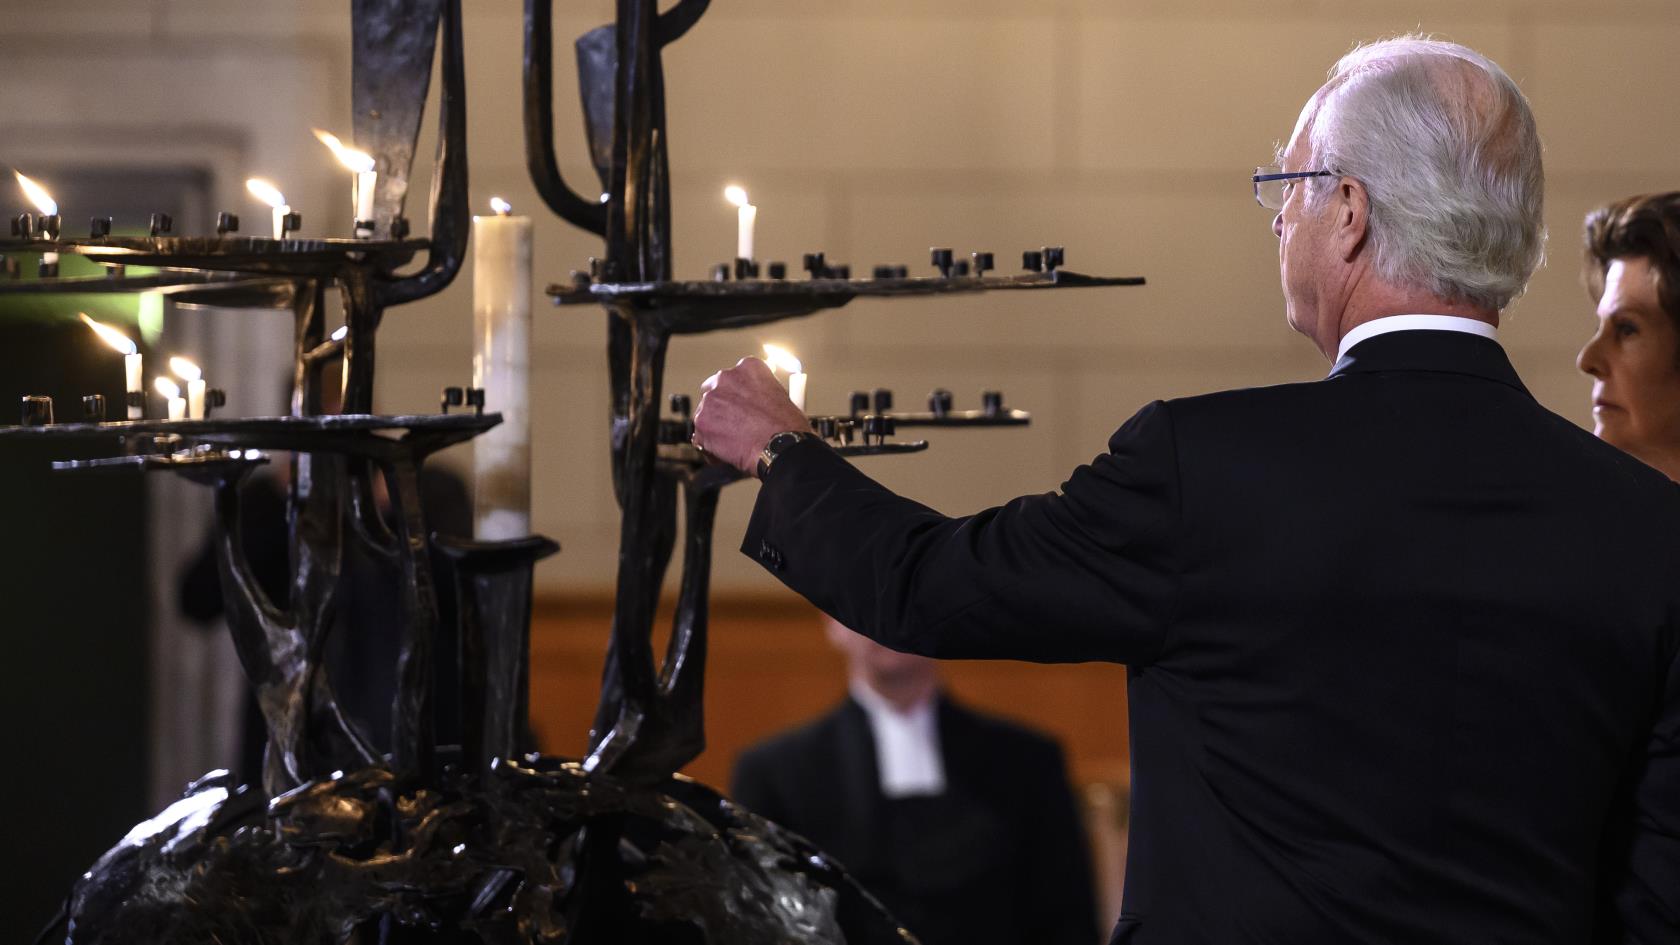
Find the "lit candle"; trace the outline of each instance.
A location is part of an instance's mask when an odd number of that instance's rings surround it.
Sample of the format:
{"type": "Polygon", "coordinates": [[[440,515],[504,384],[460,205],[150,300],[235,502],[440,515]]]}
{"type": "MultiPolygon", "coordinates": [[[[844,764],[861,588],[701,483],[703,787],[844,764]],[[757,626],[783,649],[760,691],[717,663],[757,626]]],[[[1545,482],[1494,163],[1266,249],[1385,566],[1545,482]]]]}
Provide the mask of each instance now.
{"type": "Polygon", "coordinates": [[[155,388],[167,400],[167,419],[172,420],[186,419],[187,403],[186,399],[180,396],[181,392],[179,386],[167,377],[160,376],[155,379],[155,388]]]}
{"type": "Polygon", "coordinates": [[[173,373],[187,382],[187,419],[205,419],[205,401],[207,382],[203,379],[201,369],[188,359],[178,356],[170,358],[169,364],[173,373]]]}
{"type": "Polygon", "coordinates": [[[355,177],[352,183],[353,221],[357,238],[370,238],[373,234],[373,204],[377,186],[377,175],[372,155],[345,146],[337,136],[321,129],[313,129],[314,134],[355,177]]]}
{"type": "Polygon", "coordinates": [[[246,183],[247,189],[252,195],[272,208],[273,238],[277,240],[285,238],[285,218],[291,211],[282,193],[270,182],[257,178],[249,178],[246,183]]]}
{"type": "Polygon", "coordinates": [[[124,354],[125,380],[128,404],[127,415],[130,420],[142,419],[144,400],[142,357],[135,343],[118,330],[94,320],[84,313],[79,313],[81,318],[107,345],[124,354]]]}
{"type": "Polygon", "coordinates": [[[749,202],[747,192],[739,185],[730,185],[725,188],[725,199],[738,208],[738,226],[736,258],[749,260],[754,259],[754,233],[756,221],[757,207],[749,202]]]}
{"type": "MultiPolygon", "coordinates": [[[[15,170],[14,174],[21,188],[30,201],[37,207],[43,219],[56,217],[58,213],[58,205],[47,190],[37,182],[15,170]]],[[[42,253],[41,262],[43,267],[55,266],[59,261],[59,253],[47,251],[42,253]]],[[[56,238],[57,233],[47,233],[48,238],[56,238]]]]}
{"type": "Polygon", "coordinates": [[[785,371],[787,375],[787,388],[790,399],[796,408],[802,411],[805,409],[808,375],[804,373],[802,363],[790,351],[773,344],[764,344],[764,349],[766,361],[774,371],[785,371]]]}
{"type": "Polygon", "coordinates": [[[473,300],[474,334],[473,386],[484,391],[485,409],[502,414],[502,423],[473,440],[475,538],[488,541],[522,538],[531,534],[531,442],[529,365],[531,325],[532,223],[529,217],[512,215],[508,203],[497,196],[490,201],[495,215],[473,217],[473,300]]]}

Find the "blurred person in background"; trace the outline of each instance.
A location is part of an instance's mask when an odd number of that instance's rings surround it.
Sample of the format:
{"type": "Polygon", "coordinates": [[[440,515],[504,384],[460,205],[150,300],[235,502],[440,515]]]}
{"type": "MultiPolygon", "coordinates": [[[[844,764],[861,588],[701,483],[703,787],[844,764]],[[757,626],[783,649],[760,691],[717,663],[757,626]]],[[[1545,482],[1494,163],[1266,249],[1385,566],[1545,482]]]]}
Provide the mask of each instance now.
{"type": "Polygon", "coordinates": [[[1050,737],[958,704],[942,691],[935,660],[892,651],[828,618],[826,636],[847,661],[850,696],[826,716],[754,746],[741,756],[734,771],[732,795],[747,808],[806,837],[848,869],[924,945],[1094,945],[1099,941],[1089,857],[1060,747],[1050,737]]]}

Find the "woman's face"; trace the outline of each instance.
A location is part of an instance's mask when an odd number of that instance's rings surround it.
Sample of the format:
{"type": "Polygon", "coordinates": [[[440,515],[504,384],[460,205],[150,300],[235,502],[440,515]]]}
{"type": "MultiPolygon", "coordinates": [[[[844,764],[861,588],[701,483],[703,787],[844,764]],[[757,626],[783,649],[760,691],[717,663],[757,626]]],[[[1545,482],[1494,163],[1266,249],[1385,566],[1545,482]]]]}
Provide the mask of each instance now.
{"type": "Polygon", "coordinates": [[[1604,291],[1597,307],[1598,329],[1578,355],[1577,367],[1594,378],[1593,392],[1594,434],[1602,439],[1650,462],[1652,457],[1680,450],[1680,335],[1672,318],[1660,308],[1654,272],[1645,257],[1612,260],[1605,274],[1604,291]]]}

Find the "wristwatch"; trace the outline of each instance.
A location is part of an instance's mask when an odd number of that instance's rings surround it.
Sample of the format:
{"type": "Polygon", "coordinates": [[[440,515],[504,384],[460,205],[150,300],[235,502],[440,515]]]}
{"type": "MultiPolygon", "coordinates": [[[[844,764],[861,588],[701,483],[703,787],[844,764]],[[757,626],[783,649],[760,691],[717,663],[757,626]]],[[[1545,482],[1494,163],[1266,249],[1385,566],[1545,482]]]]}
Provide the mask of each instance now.
{"type": "Polygon", "coordinates": [[[772,436],[761,452],[756,467],[757,477],[761,480],[765,479],[773,463],[784,451],[798,443],[808,440],[821,441],[821,437],[810,431],[783,431],[772,436]]]}

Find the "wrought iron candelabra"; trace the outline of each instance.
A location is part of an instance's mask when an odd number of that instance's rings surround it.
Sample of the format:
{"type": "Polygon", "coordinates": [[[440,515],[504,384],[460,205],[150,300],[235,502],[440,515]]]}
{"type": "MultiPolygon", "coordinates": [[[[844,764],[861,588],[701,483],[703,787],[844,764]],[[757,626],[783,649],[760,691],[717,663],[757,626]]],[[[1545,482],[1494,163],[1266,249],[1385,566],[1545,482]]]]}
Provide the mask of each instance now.
{"type": "MultiPolygon", "coordinates": [[[[551,0],[526,0],[524,110],[529,171],[545,203],[563,219],[605,240],[601,258],[547,291],[557,305],[606,308],[613,488],[622,512],[616,604],[597,717],[584,759],[539,756],[526,741],[531,568],[558,546],[540,535],[500,542],[441,542],[428,533],[417,484],[426,457],[496,425],[495,404],[423,417],[371,414],[377,331],[386,308],[438,292],[459,272],[467,236],[465,105],[460,0],[352,0],[355,137],[380,166],[371,239],[333,240],[241,238],[225,216],[213,237],[173,237],[166,219],[147,237],[114,237],[97,221],[85,239],[20,224],[0,253],[73,252],[107,265],[107,278],[0,282],[0,292],[166,290],[192,302],[288,310],[296,323],[290,417],[46,424],[0,428],[0,438],[94,439],[121,445],[115,456],[56,464],[67,471],[119,467],[172,470],[213,489],[216,548],[234,642],[269,728],[262,784],[239,785],[224,771],[206,775],[175,804],[119,842],[77,882],[61,920],[47,930],[72,942],[217,942],[765,942],[911,941],[873,898],[811,844],[675,772],[705,748],[702,703],[713,530],[719,491],[740,476],[689,446],[688,398],[663,399],[664,360],[674,336],[751,326],[844,306],[853,299],[1138,284],[1141,278],[1097,278],[1066,271],[1058,247],[1027,254],[1024,274],[996,275],[988,253],[957,263],[949,250],[934,250],[935,275],[913,278],[904,267],[879,267],[865,280],[810,253],[802,280],[743,259],[706,281],[674,281],[662,50],[697,24],[709,0],[681,0],[662,14],[654,0],[618,0],[616,19],[576,41],[588,150],[606,202],[581,197],[560,175],[554,147],[551,0]],[[403,633],[388,758],[340,711],[322,665],[347,543],[356,541],[389,564],[401,587],[403,633]],[[242,552],[239,489],[268,450],[290,451],[290,593],[285,608],[266,597],[242,552]],[[409,237],[402,210],[435,50],[442,44],[439,137],[427,237],[409,237]],[[463,745],[438,746],[433,729],[432,643],[448,623],[460,632],[463,745]],[[679,493],[684,545],[673,633],[657,666],[651,644],[657,604],[678,535],[679,493]],[[322,414],[322,366],[344,361],[343,414],[322,414]],[[455,612],[440,612],[430,552],[437,543],[457,588],[455,612]],[[345,335],[326,336],[325,292],[335,287],[344,300],[345,335]],[[382,478],[396,513],[388,525],[374,499],[382,478]],[[127,264],[164,267],[154,274],[128,276],[127,264]],[[397,274],[423,252],[427,261],[414,275],[397,274]]],[[[900,427],[1024,425],[1030,418],[989,392],[978,410],[957,410],[948,392],[935,391],[925,412],[896,411],[886,391],[854,394],[847,412],[811,417],[813,428],[849,456],[920,452],[927,443],[894,439],[900,427]]]]}

